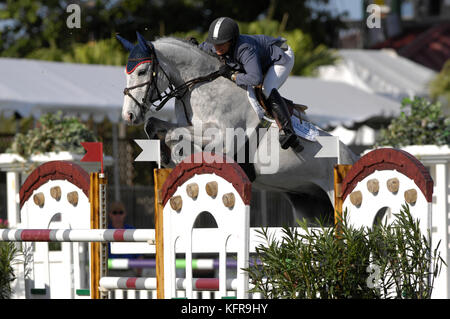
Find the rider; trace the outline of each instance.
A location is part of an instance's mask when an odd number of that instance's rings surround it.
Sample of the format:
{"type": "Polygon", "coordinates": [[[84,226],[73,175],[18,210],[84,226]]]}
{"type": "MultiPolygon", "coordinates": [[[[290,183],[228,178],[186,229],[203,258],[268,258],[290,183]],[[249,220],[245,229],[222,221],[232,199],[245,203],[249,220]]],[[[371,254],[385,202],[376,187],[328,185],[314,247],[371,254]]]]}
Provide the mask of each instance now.
{"type": "Polygon", "coordinates": [[[274,115],[282,127],[284,135],[280,134],[280,145],[284,150],[291,146],[298,151],[304,150],[292,126],[288,108],[284,100],[280,95],[277,89],[285,82],[291,71],[294,64],[294,55],[292,50],[287,44],[285,39],[280,37],[276,38],[264,35],[248,35],[240,34],[238,25],[232,18],[222,17],[214,20],[210,25],[207,40],[198,46],[205,52],[219,57],[225,64],[220,69],[220,74],[244,88],[262,85],[262,90],[274,115]]]}

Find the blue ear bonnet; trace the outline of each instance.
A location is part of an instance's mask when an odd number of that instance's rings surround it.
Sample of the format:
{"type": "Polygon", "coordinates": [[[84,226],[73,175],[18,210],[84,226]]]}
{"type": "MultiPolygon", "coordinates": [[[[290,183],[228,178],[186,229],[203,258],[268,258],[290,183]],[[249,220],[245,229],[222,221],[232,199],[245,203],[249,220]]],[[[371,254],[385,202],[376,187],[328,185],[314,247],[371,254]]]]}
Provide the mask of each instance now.
{"type": "Polygon", "coordinates": [[[148,62],[152,63],[152,55],[150,51],[150,48],[147,46],[145,50],[143,49],[141,45],[138,44],[134,46],[129,55],[126,67],[126,71],[128,74],[132,73],[135,69],[136,67],[142,63],[148,62]]]}
{"type": "Polygon", "coordinates": [[[139,64],[149,62],[147,63],[152,63],[152,58],[155,57],[154,52],[153,44],[146,41],[144,37],[138,32],[136,32],[138,44],[134,45],[129,41],[117,34],[116,37],[129,52],[130,50],[130,55],[129,55],[126,67],[126,72],[129,74],[133,72],[139,64]]]}

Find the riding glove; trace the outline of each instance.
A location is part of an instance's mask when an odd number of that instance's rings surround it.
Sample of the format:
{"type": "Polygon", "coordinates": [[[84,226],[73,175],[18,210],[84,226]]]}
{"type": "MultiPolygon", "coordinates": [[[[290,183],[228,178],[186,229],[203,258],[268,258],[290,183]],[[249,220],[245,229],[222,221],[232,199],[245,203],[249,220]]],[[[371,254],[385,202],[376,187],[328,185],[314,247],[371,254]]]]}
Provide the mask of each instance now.
{"type": "Polygon", "coordinates": [[[229,66],[226,64],[222,64],[224,65],[220,66],[218,74],[222,76],[231,80],[232,80],[231,78],[234,73],[233,69],[229,66]]]}

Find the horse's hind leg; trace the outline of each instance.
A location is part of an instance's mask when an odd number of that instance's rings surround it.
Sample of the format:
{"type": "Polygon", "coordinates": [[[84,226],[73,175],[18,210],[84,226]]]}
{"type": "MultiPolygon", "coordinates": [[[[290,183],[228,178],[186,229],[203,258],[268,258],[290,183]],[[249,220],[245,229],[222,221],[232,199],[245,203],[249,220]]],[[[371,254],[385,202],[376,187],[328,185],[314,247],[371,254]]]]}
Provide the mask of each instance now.
{"type": "Polygon", "coordinates": [[[329,226],[333,225],[334,217],[334,209],[332,204],[330,201],[327,193],[317,186],[313,186],[315,191],[306,193],[285,193],[285,194],[292,206],[294,224],[297,219],[302,220],[303,218],[307,220],[309,225],[312,226],[317,224],[317,220],[325,226],[329,226]]]}

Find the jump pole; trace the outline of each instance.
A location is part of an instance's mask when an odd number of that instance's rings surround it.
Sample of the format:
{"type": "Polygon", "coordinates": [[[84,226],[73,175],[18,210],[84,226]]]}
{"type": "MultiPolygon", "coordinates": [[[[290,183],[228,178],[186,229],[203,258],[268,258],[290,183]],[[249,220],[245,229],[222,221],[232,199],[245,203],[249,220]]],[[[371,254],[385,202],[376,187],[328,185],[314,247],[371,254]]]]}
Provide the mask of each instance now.
{"type": "MultiPolygon", "coordinates": [[[[101,172],[92,172],[90,175],[90,187],[89,198],[91,210],[91,229],[106,229],[106,188],[107,180],[104,173],[103,158],[103,144],[99,142],[82,142],[81,144],[87,152],[81,160],[83,162],[100,162],[101,166],[101,172]]],[[[107,260],[108,252],[106,243],[92,242],[91,245],[91,299],[106,299],[107,295],[106,292],[99,292],[99,282],[101,277],[106,276],[107,272],[107,260]]]]}
{"type": "Polygon", "coordinates": [[[161,168],[160,141],[158,140],[146,140],[136,139],[135,142],[141,147],[143,151],[135,160],[141,162],[158,162],[158,168],[154,170],[155,218],[155,230],[156,252],[156,259],[157,299],[164,299],[164,248],[163,225],[163,212],[164,208],[163,201],[161,194],[162,187],[170,173],[173,171],[169,168],[161,168]]]}
{"type": "Polygon", "coordinates": [[[334,219],[336,227],[342,220],[342,216],[343,210],[342,212],[343,205],[342,182],[352,167],[352,165],[338,164],[334,166],[334,205],[334,219]]]}
{"type": "Polygon", "coordinates": [[[31,241],[36,242],[93,242],[97,243],[118,242],[146,242],[150,244],[154,244],[154,237],[151,235],[152,231],[151,229],[0,229],[0,241],[23,242],[31,241]]]}
{"type": "Polygon", "coordinates": [[[157,299],[164,299],[164,253],[163,220],[163,212],[164,208],[163,201],[161,194],[161,190],[163,185],[170,173],[171,173],[172,169],[154,169],[154,177],[155,209],[155,230],[156,252],[156,273],[157,299]]]}

